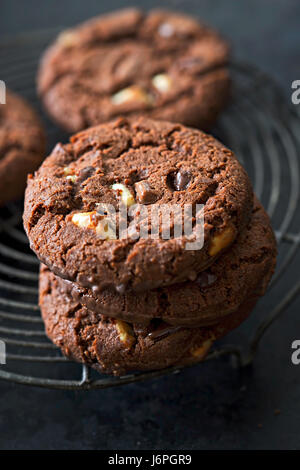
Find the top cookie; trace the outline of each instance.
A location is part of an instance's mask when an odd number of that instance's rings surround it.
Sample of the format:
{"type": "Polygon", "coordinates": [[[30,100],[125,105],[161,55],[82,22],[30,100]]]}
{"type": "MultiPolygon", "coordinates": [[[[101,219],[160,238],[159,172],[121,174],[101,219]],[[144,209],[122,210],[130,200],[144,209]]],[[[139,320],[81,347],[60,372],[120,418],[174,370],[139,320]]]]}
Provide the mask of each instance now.
{"type": "Polygon", "coordinates": [[[6,93],[6,104],[0,104],[0,205],[1,205],[22,195],[25,188],[27,174],[35,170],[44,158],[45,148],[45,137],[44,132],[37,116],[31,107],[22,98],[7,90],[6,93]]]}
{"type": "Polygon", "coordinates": [[[146,14],[137,9],[127,9],[90,20],[82,25],[62,33],[46,53],[42,60],[38,77],[38,91],[48,111],[57,122],[68,131],[75,132],[90,126],[102,123],[120,115],[146,115],[153,118],[177,122],[209,130],[226,101],[229,93],[228,46],[215,32],[188,16],[165,11],[154,10],[146,14]]]}
{"type": "Polygon", "coordinates": [[[28,179],[25,201],[24,225],[32,247],[42,262],[57,274],[82,286],[102,289],[114,287],[120,293],[124,292],[127,286],[135,290],[144,290],[196,278],[196,274],[211,264],[234,240],[250,219],[253,202],[252,188],[246,173],[231,151],[213,138],[198,130],[186,128],[181,125],[140,118],[136,120],[121,119],[86,130],[72,137],[70,143],[63,146],[59,143],[34,176],[28,179]],[[144,208],[161,209],[176,204],[181,208],[188,203],[195,210],[196,204],[204,204],[204,245],[202,249],[187,250],[187,243],[194,239],[197,228],[194,217],[191,233],[174,233],[176,220],[165,218],[162,210],[162,225],[171,230],[169,240],[159,231],[156,237],[146,235],[149,230],[148,213],[134,232],[124,232],[122,239],[111,228],[111,208],[116,210],[117,216],[116,225],[119,230],[123,216],[119,209],[120,201],[127,208],[135,202],[139,203],[140,210],[136,212],[142,215],[144,208]],[[141,229],[145,230],[141,237],[134,237],[141,229]]]}

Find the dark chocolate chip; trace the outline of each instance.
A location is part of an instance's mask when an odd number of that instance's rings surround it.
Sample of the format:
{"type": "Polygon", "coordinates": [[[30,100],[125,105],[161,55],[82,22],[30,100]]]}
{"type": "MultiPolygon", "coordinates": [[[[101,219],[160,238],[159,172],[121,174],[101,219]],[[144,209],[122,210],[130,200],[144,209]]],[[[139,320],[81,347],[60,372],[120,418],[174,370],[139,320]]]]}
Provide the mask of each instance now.
{"type": "Polygon", "coordinates": [[[157,341],[166,337],[173,333],[182,329],[182,327],[178,326],[167,325],[163,321],[162,324],[154,330],[150,332],[149,333],[148,335],[152,340],[157,341]]]}
{"type": "Polygon", "coordinates": [[[159,197],[155,190],[152,189],[148,182],[144,181],[140,181],[136,183],[135,184],[136,198],[138,203],[143,204],[151,204],[157,201],[158,197],[159,197]]]}
{"type": "Polygon", "coordinates": [[[92,176],[92,175],[95,171],[95,168],[91,166],[87,166],[87,167],[82,168],[79,172],[76,182],[79,184],[81,184],[87,179],[92,176]]]}
{"type": "Polygon", "coordinates": [[[177,191],[182,191],[187,189],[191,181],[192,176],[191,175],[188,171],[182,170],[178,170],[180,171],[169,173],[167,177],[167,183],[170,188],[171,189],[177,191]]]}

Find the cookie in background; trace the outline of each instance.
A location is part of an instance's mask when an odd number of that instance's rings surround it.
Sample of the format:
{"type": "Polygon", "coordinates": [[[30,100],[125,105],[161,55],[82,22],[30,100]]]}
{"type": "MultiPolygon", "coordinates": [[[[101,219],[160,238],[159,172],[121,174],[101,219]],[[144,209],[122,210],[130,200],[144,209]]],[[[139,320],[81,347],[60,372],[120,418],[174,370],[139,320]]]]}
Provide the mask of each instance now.
{"type": "Polygon", "coordinates": [[[139,9],[132,8],[114,12],[94,18],[76,27],[61,33],[43,56],[38,75],[38,92],[48,112],[59,125],[70,132],[76,132],[85,128],[108,121],[117,116],[133,116],[142,115],[157,119],[177,122],[207,130],[213,125],[218,115],[227,102],[230,92],[230,80],[228,67],[229,51],[227,42],[220,37],[218,33],[187,15],[161,10],[155,10],[145,13],[139,9]]]}

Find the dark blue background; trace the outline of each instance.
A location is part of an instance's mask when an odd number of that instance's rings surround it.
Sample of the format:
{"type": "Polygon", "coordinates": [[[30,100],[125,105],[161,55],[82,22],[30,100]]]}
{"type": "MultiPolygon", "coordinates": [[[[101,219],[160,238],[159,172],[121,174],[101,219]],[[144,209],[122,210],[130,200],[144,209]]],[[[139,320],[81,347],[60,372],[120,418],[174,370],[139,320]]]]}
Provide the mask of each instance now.
{"type": "Polygon", "coordinates": [[[270,72],[279,80],[286,89],[290,90],[290,82],[296,78],[299,71],[300,55],[300,30],[299,23],[300,5],[298,0],[171,0],[167,1],[151,0],[144,0],[128,2],[120,0],[25,0],[0,0],[0,35],[35,30],[48,27],[70,25],[75,24],[94,15],[127,6],[138,5],[145,8],[166,7],[184,11],[199,16],[209,23],[215,26],[231,40],[235,55],[258,65],[270,72]]]}
{"type": "MultiPolygon", "coordinates": [[[[300,368],[290,364],[291,342],[297,338],[300,301],[298,299],[287,311],[284,317],[268,332],[256,358],[253,370],[240,374],[229,366],[227,361],[218,361],[187,370],[178,375],[116,389],[94,392],[64,392],[34,389],[7,383],[0,383],[0,449],[34,448],[61,449],[217,449],[239,449],[300,448],[300,368]]],[[[256,64],[271,74],[280,83],[289,100],[291,81],[300,78],[300,1],[293,0],[194,0],[161,2],[144,0],[136,3],[147,8],[162,5],[196,14],[220,30],[231,40],[235,55],[239,58],[256,64]]],[[[55,26],[71,25],[95,14],[130,5],[131,3],[113,0],[108,1],[90,0],[79,1],[71,0],[0,0],[0,37],[55,26]]]]}

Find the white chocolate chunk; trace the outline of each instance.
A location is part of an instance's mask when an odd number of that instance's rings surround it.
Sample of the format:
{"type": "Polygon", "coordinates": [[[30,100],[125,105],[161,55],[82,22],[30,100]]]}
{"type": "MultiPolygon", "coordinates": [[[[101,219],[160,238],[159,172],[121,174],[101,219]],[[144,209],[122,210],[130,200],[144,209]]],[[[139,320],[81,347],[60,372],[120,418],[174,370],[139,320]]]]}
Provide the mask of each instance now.
{"type": "Polygon", "coordinates": [[[115,322],[117,331],[119,335],[120,340],[125,346],[129,348],[135,343],[135,339],[133,331],[130,325],[127,323],[121,320],[116,320],[115,322]]]}
{"type": "Polygon", "coordinates": [[[159,74],[157,75],[156,75],[152,78],[152,82],[155,88],[161,92],[162,93],[169,91],[172,85],[172,81],[168,74],[159,74]]]}
{"type": "Polygon", "coordinates": [[[112,239],[117,239],[116,234],[109,222],[108,218],[101,216],[95,211],[87,212],[77,213],[73,214],[72,219],[73,223],[80,228],[88,228],[94,230],[98,236],[105,240],[112,239]]]}
{"type": "Polygon", "coordinates": [[[115,191],[117,191],[123,204],[127,207],[129,207],[135,204],[135,200],[133,196],[129,190],[126,186],[120,183],[114,183],[111,188],[115,191]]]}
{"type": "Polygon", "coordinates": [[[77,177],[73,172],[73,170],[69,167],[65,167],[63,171],[64,172],[64,176],[65,176],[67,180],[72,181],[70,182],[75,183],[77,178],[77,177]]]}
{"type": "Polygon", "coordinates": [[[127,102],[134,101],[141,102],[147,104],[151,104],[153,100],[152,99],[151,95],[149,94],[140,87],[135,85],[132,86],[121,90],[115,94],[111,97],[111,101],[116,105],[120,105],[127,102]]]}
{"type": "Polygon", "coordinates": [[[94,214],[94,212],[83,212],[81,213],[77,213],[73,214],[72,218],[72,222],[76,225],[81,228],[90,228],[90,227],[92,224],[92,214],[94,214]]]}
{"type": "Polygon", "coordinates": [[[72,182],[73,183],[75,183],[77,178],[77,176],[75,175],[69,175],[65,177],[67,178],[66,179],[72,182]]]}
{"type": "Polygon", "coordinates": [[[158,31],[161,37],[169,38],[170,37],[174,34],[174,27],[169,23],[163,23],[159,26],[158,31]]]}
{"type": "Polygon", "coordinates": [[[214,256],[220,252],[222,250],[223,250],[232,243],[235,237],[235,233],[232,227],[226,227],[223,232],[217,234],[212,238],[211,243],[209,250],[209,254],[210,256],[214,256]]]}
{"type": "Polygon", "coordinates": [[[64,167],[63,172],[64,172],[64,176],[66,176],[66,177],[70,175],[72,175],[73,172],[72,171],[70,167],[64,167]]]}
{"type": "Polygon", "coordinates": [[[204,341],[202,345],[200,347],[193,349],[190,351],[193,356],[200,360],[204,358],[211,347],[213,341],[209,339],[205,341],[204,341]]]}
{"type": "Polygon", "coordinates": [[[56,41],[61,45],[64,47],[71,47],[76,44],[77,39],[77,35],[75,32],[70,29],[64,31],[60,34],[58,36],[56,41]]]}

